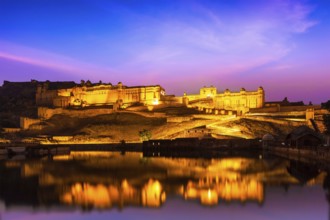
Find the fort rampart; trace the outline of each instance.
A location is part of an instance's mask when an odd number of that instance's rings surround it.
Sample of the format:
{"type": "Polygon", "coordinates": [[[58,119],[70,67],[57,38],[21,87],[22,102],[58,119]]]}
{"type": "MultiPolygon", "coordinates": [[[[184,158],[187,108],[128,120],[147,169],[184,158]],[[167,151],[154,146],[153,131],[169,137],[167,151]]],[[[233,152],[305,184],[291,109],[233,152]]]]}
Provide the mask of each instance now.
{"type": "Polygon", "coordinates": [[[105,114],[110,114],[114,112],[114,110],[113,109],[105,108],[85,109],[70,109],[56,108],[38,107],[38,117],[44,119],[48,119],[57,114],[67,115],[67,116],[84,118],[85,117],[90,117],[105,114]]]}

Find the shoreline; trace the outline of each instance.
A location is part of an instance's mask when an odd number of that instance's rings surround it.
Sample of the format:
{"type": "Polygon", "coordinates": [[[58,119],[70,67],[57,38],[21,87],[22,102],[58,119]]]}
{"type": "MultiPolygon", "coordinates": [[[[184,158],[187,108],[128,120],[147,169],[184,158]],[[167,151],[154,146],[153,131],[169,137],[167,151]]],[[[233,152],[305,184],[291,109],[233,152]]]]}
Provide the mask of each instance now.
{"type": "Polygon", "coordinates": [[[256,155],[260,158],[266,158],[271,155],[293,160],[309,163],[317,163],[322,165],[328,167],[327,163],[330,161],[330,148],[322,146],[316,147],[312,147],[298,148],[286,146],[274,146],[262,147],[260,142],[254,139],[249,139],[242,141],[238,141],[233,139],[229,140],[209,139],[177,139],[172,140],[152,140],[141,142],[91,143],[54,143],[50,144],[34,143],[0,143],[0,155],[28,155],[32,157],[69,153],[72,151],[80,151],[119,152],[123,153],[128,152],[141,152],[146,157],[213,157],[248,155],[256,155]]]}

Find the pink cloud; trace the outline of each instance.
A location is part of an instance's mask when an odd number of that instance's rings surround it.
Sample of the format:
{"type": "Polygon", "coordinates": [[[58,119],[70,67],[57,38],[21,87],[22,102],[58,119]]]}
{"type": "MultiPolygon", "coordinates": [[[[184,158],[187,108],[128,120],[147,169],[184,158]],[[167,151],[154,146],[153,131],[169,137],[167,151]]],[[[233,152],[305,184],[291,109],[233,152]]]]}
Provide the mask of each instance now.
{"type": "Polygon", "coordinates": [[[7,42],[0,41],[0,58],[27,64],[46,68],[60,71],[74,76],[89,77],[94,74],[98,75],[98,80],[102,76],[106,76],[110,74],[117,75],[119,74],[116,71],[107,67],[104,67],[80,61],[73,58],[58,54],[38,49],[23,46],[7,42]]]}

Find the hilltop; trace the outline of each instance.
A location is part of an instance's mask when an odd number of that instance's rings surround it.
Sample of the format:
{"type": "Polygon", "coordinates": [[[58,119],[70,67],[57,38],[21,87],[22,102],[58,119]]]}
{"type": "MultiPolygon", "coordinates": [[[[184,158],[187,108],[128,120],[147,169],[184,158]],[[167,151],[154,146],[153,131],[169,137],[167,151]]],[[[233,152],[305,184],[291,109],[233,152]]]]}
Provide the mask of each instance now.
{"type": "Polygon", "coordinates": [[[269,122],[251,118],[233,117],[215,117],[211,115],[197,114],[186,113],[193,110],[183,107],[178,107],[174,108],[166,108],[157,110],[161,115],[145,112],[138,112],[124,111],[101,115],[86,117],[73,117],[65,115],[55,115],[49,119],[42,122],[44,127],[40,130],[27,130],[20,133],[25,137],[42,135],[53,136],[72,136],[76,141],[109,142],[119,142],[123,140],[130,142],[134,142],[141,141],[139,134],[140,130],[148,130],[151,134],[151,139],[168,139],[189,137],[230,139],[233,138],[261,138],[264,134],[269,133],[282,140],[289,132],[295,128],[298,124],[292,125],[292,123],[279,121],[269,122]]]}
{"type": "Polygon", "coordinates": [[[324,106],[310,105],[305,105],[301,102],[290,103],[287,98],[278,102],[264,102],[264,89],[261,87],[256,91],[249,92],[244,89],[238,92],[232,92],[228,90],[220,94],[215,87],[202,87],[199,94],[177,97],[165,94],[162,86],[138,86],[128,87],[119,82],[116,86],[109,83],[85,83],[77,84],[73,82],[40,82],[33,80],[29,82],[5,82],[0,89],[0,127],[4,128],[1,137],[16,140],[31,138],[38,141],[41,137],[49,139],[53,137],[65,137],[78,142],[95,142],[108,143],[124,141],[135,142],[141,141],[140,131],[146,131],[151,134],[151,139],[163,139],[188,138],[192,137],[225,139],[240,138],[248,139],[261,138],[267,133],[282,141],[295,127],[307,124],[322,133],[327,129],[323,120],[329,113],[324,106]],[[231,104],[224,109],[224,104],[231,100],[231,104]],[[248,101],[245,99],[251,99],[248,107],[243,105],[248,101]]]}

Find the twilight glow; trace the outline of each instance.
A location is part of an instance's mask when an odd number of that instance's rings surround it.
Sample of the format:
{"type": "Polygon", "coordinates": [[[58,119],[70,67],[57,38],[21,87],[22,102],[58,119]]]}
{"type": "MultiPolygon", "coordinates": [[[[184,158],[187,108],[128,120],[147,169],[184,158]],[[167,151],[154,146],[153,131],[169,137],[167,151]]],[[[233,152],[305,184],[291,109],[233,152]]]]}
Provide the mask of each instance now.
{"type": "Polygon", "coordinates": [[[262,85],[266,92],[266,100],[281,100],[286,96],[292,101],[301,101],[319,103],[330,99],[329,91],[330,85],[330,0],[224,0],[220,1],[194,0],[160,1],[124,0],[112,1],[100,0],[96,1],[90,0],[0,0],[0,80],[19,81],[28,81],[32,79],[57,81],[72,80],[79,82],[81,79],[116,83],[120,81],[127,85],[161,84],[169,94],[182,95],[185,91],[189,93],[197,92],[203,85],[215,85],[220,91],[229,88],[237,91],[242,87],[253,90],[262,85]]]}

